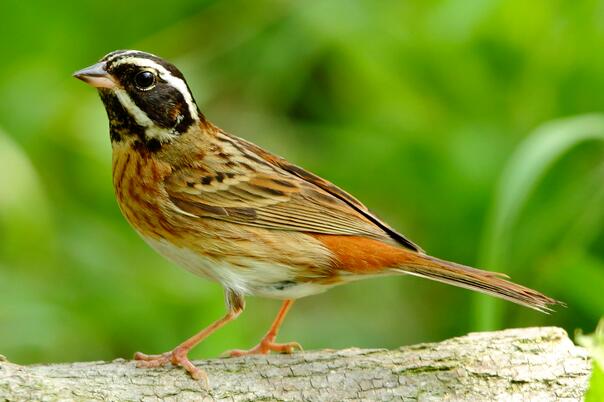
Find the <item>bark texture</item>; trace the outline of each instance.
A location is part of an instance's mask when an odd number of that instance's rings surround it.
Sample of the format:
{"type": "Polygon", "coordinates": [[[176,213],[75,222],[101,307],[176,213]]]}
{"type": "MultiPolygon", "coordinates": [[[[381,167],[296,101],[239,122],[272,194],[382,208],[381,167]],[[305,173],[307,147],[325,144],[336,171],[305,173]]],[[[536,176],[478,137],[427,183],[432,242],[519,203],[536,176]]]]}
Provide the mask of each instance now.
{"type": "Polygon", "coordinates": [[[436,343],[413,345],[394,350],[372,349],[357,349],[310,351],[284,355],[204,360],[195,363],[207,371],[211,387],[206,391],[200,383],[192,380],[180,368],[138,369],[132,361],[95,362],[21,366],[6,361],[0,362],[0,400],[18,401],[43,400],[116,400],[173,401],[226,400],[230,401],[271,400],[341,401],[348,400],[470,401],[580,401],[585,393],[590,375],[590,362],[585,350],[574,345],[562,328],[544,327],[477,333],[436,343]]]}

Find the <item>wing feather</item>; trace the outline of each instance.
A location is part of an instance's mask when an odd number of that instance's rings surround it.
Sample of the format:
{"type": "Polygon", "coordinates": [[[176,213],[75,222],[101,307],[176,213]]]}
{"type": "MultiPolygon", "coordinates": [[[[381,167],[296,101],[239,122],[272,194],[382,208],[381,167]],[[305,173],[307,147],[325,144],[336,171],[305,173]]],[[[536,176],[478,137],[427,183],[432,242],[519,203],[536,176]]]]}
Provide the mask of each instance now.
{"type": "Polygon", "coordinates": [[[389,243],[397,243],[415,251],[422,250],[371,214],[365,206],[353,197],[329,182],[279,158],[246,141],[219,132],[217,139],[222,142],[221,155],[229,154],[229,160],[209,154],[195,166],[189,166],[173,172],[165,181],[165,189],[173,203],[182,211],[203,218],[218,219],[230,222],[276,230],[299,231],[323,234],[365,236],[389,243]]]}
{"type": "MultiPolygon", "coordinates": [[[[256,173],[243,180],[224,181],[217,186],[182,186],[183,180],[176,172],[165,182],[165,188],[172,202],[185,212],[204,218],[219,219],[235,223],[244,224],[280,230],[301,231],[326,234],[355,235],[362,235],[381,239],[387,236],[382,230],[338,199],[321,190],[311,188],[299,178],[293,177],[273,179],[268,173],[256,173]]],[[[199,172],[199,176],[206,175],[207,168],[199,172]]],[[[192,171],[188,168],[187,175],[191,175],[192,171]]]]}

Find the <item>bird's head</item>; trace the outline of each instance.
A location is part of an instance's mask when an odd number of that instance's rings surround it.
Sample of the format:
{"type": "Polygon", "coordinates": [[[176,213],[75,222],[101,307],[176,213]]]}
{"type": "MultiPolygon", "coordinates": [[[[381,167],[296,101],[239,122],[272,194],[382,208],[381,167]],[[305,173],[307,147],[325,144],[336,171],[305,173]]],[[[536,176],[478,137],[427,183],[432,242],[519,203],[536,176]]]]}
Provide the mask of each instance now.
{"type": "Polygon", "coordinates": [[[204,120],[194,100],[190,90],[181,72],[172,64],[152,54],[134,50],[118,50],[105,55],[98,63],[74,73],[75,77],[98,89],[108,115],[112,143],[131,140],[142,142],[150,149],[156,149],[180,136],[204,120]]]}

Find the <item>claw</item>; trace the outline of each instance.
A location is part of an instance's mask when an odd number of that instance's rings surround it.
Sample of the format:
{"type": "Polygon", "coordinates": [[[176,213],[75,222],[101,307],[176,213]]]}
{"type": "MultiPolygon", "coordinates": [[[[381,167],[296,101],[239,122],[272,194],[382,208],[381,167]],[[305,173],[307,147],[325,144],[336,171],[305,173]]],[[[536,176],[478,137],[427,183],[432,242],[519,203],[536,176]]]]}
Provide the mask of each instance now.
{"type": "Polygon", "coordinates": [[[149,355],[139,352],[134,353],[134,358],[137,362],[137,367],[160,367],[166,365],[171,362],[170,359],[172,355],[172,352],[168,352],[163,354],[155,355],[149,355]]]}
{"type": "MultiPolygon", "coordinates": [[[[225,316],[220,319],[215,321],[207,327],[202,330],[185,341],[171,351],[160,355],[147,355],[139,352],[135,353],[134,357],[139,367],[161,367],[170,364],[183,367],[189,373],[192,378],[201,382],[203,387],[207,390],[209,386],[207,374],[201,369],[196,367],[188,358],[188,352],[200,342],[215,331],[234,319],[241,313],[244,304],[243,299],[236,299],[238,308],[229,310],[225,316]]],[[[227,291],[227,296],[234,298],[233,294],[227,291]]]]}
{"type": "Polygon", "coordinates": [[[222,354],[223,357],[237,357],[249,355],[260,354],[267,354],[271,352],[271,351],[281,353],[287,354],[291,354],[295,350],[303,351],[303,347],[297,342],[290,342],[281,344],[273,342],[272,340],[263,340],[257,345],[251,349],[247,350],[233,350],[227,351],[222,354]]]}
{"type": "Polygon", "coordinates": [[[157,355],[149,355],[139,352],[135,353],[134,358],[137,362],[137,367],[144,368],[156,368],[165,366],[170,363],[173,365],[183,367],[189,374],[195,380],[203,382],[205,388],[207,389],[209,385],[208,381],[208,377],[205,371],[193,365],[193,364],[187,357],[188,350],[176,348],[172,351],[157,355]]]}

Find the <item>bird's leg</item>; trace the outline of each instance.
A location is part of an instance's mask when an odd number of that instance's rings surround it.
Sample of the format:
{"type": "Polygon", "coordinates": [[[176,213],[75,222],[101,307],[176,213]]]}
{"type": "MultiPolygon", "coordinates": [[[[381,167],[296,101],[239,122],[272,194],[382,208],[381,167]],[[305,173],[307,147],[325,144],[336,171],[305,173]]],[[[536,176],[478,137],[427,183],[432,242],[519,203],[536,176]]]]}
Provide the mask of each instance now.
{"type": "Polygon", "coordinates": [[[170,363],[174,365],[184,367],[194,380],[202,380],[208,385],[207,374],[201,369],[194,366],[192,362],[188,359],[188,352],[199,343],[211,334],[229,322],[237,318],[244,308],[244,302],[242,298],[227,291],[226,296],[228,312],[225,316],[211,324],[179,345],[171,351],[157,355],[149,355],[139,352],[135,353],[134,358],[137,362],[137,367],[159,367],[164,366],[170,363]]]}
{"type": "Polygon", "coordinates": [[[292,342],[281,344],[274,342],[280,327],[288,311],[293,303],[293,300],[289,299],[284,301],[275,319],[266,335],[263,338],[258,345],[249,350],[232,350],[225,353],[227,356],[234,357],[253,354],[266,354],[272,351],[283,353],[292,353],[295,349],[302,350],[302,348],[300,344],[296,342],[292,342]]]}

